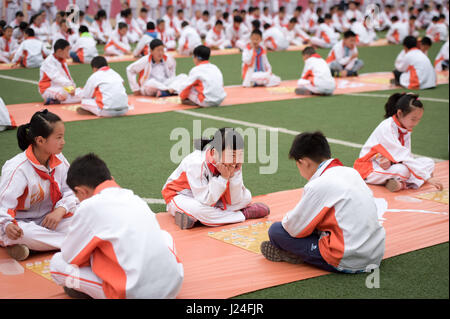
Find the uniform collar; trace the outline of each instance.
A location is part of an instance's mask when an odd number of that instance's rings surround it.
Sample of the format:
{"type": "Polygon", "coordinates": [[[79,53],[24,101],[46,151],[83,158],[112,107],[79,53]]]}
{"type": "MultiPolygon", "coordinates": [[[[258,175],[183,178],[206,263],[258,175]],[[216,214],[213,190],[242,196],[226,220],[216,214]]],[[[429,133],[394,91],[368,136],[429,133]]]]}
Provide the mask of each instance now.
{"type": "MultiPolygon", "coordinates": [[[[37,168],[44,171],[48,170],[47,168],[38,161],[33,152],[32,145],[28,145],[30,146],[26,149],[25,154],[30,163],[37,168]]],[[[62,163],[60,159],[55,155],[51,154],[49,159],[48,162],[48,166],[50,170],[52,170],[60,164],[62,163]]]]}
{"type": "Polygon", "coordinates": [[[113,179],[111,180],[107,180],[97,186],[94,191],[94,195],[95,195],[101,192],[105,189],[110,188],[120,188],[120,187],[113,179]]]}

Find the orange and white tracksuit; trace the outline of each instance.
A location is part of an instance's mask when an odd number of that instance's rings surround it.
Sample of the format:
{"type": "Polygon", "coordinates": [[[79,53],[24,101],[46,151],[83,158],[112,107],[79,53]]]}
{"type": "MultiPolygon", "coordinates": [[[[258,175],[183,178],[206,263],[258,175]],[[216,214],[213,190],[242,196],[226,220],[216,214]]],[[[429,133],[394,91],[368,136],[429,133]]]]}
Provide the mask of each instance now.
{"type": "Polygon", "coordinates": [[[434,64],[435,70],[439,72],[442,71],[442,63],[449,60],[449,40],[447,40],[442,46],[438,54],[435,59],[434,64]]]}
{"type": "Polygon", "coordinates": [[[66,96],[66,100],[60,102],[67,104],[78,103],[81,101],[81,88],[76,88],[74,95],[68,94],[65,88],[70,87],[77,87],[71,76],[66,61],[58,58],[53,53],[45,59],[40,68],[39,92],[45,101],[49,98],[53,99],[57,99],[57,95],[62,95],[66,96]]]}
{"type": "Polygon", "coordinates": [[[15,121],[9,112],[2,98],[0,96],[0,132],[4,130],[9,127],[15,127],[17,126],[15,121]]]}
{"type": "Polygon", "coordinates": [[[353,168],[345,167],[336,159],[329,159],[321,165],[305,186],[301,201],[282,219],[282,226],[292,237],[303,238],[309,236],[315,231],[320,233],[319,246],[320,253],[325,261],[340,271],[349,272],[366,271],[366,267],[370,265],[379,266],[383,257],[385,248],[385,230],[378,221],[379,211],[385,209],[386,205],[384,199],[375,199],[372,192],[353,168]]]}
{"type": "Polygon", "coordinates": [[[326,59],[326,61],[331,69],[338,70],[340,71],[344,69],[350,71],[350,70],[357,71],[362,68],[364,62],[357,57],[352,58],[353,54],[358,53],[357,45],[351,50],[345,46],[343,40],[338,41],[330,51],[326,59]]]}
{"type": "Polygon", "coordinates": [[[164,55],[162,61],[159,63],[155,63],[151,54],[143,57],[129,65],[126,70],[129,84],[132,91],[134,92],[139,91],[142,95],[151,96],[155,96],[158,90],[162,90],[163,91],[171,89],[177,92],[180,90],[180,85],[187,79],[187,75],[183,74],[176,76],[176,60],[170,55],[164,55]]]}
{"type": "Polygon", "coordinates": [[[110,117],[122,115],[129,111],[128,96],[125,90],[122,77],[115,71],[106,66],[99,69],[89,77],[84,87],[81,95],[83,99],[82,100],[81,107],[98,116],[110,117]]]}
{"type": "Polygon", "coordinates": [[[22,41],[14,55],[13,59],[10,63],[16,64],[20,64],[27,68],[35,68],[40,67],[46,57],[50,54],[50,50],[47,49],[42,41],[34,37],[30,37],[22,41]]]}
{"type": "Polygon", "coordinates": [[[122,36],[118,33],[117,29],[116,31],[112,32],[110,37],[107,43],[104,48],[105,55],[106,54],[116,56],[120,56],[124,55],[129,51],[131,51],[131,49],[127,35],[122,36]]]}
{"type": "Polygon", "coordinates": [[[445,41],[448,37],[448,26],[443,22],[436,22],[438,23],[433,23],[428,27],[426,31],[426,35],[434,42],[445,41]]]}
{"type": "Polygon", "coordinates": [[[281,28],[274,26],[272,26],[263,32],[263,40],[264,46],[268,49],[275,51],[280,51],[285,50],[289,47],[289,43],[281,29],[281,28]]]}
{"type": "Polygon", "coordinates": [[[224,30],[222,28],[222,31],[218,32],[214,26],[212,29],[207,32],[205,40],[205,45],[209,47],[212,47],[220,49],[224,49],[227,47],[231,46],[231,43],[228,39],[227,41],[224,30]]]}
{"type": "Polygon", "coordinates": [[[401,60],[396,60],[396,69],[401,73],[399,81],[401,86],[410,89],[424,89],[431,88],[436,86],[436,74],[432,64],[429,59],[422,51],[417,48],[413,48],[407,51],[401,60]]]}
{"type": "Polygon", "coordinates": [[[189,25],[188,25],[181,29],[180,37],[178,41],[178,53],[182,54],[183,55],[191,55],[196,47],[202,44],[202,41],[199,35],[195,29],[189,25]]]}
{"type": "Polygon", "coordinates": [[[108,39],[113,31],[110,23],[109,20],[102,20],[100,24],[100,21],[94,20],[89,29],[89,32],[93,35],[96,40],[106,43],[108,39]]]}
{"type": "Polygon", "coordinates": [[[360,174],[363,179],[369,184],[384,185],[388,179],[393,178],[406,183],[407,188],[419,188],[424,182],[430,178],[435,166],[433,160],[429,158],[414,158],[411,152],[411,132],[402,127],[395,115],[380,123],[370,136],[364,145],[361,151],[358,159],[354,162],[354,167],[360,174]],[[382,169],[378,162],[380,155],[390,160],[392,164],[387,170],[382,169]]]}
{"type": "Polygon", "coordinates": [[[310,56],[305,62],[304,68],[300,79],[298,80],[297,85],[300,88],[304,88],[315,94],[322,94],[331,95],[336,87],[335,79],[333,78],[329,67],[325,60],[321,56],[316,53],[310,56]]]}
{"type": "Polygon", "coordinates": [[[0,182],[0,246],[8,246],[16,244],[24,244],[32,250],[43,251],[59,249],[66,234],[77,205],[77,199],[66,183],[67,172],[69,168],[69,163],[62,154],[51,155],[48,164],[48,168],[38,162],[30,145],[27,150],[6,161],[3,167],[0,182]],[[54,231],[40,226],[46,215],[59,207],[64,207],[67,212],[54,231]],[[23,236],[16,240],[11,240],[5,233],[5,229],[11,223],[16,223],[23,231],[23,236]]]}
{"type": "Polygon", "coordinates": [[[97,44],[93,37],[88,33],[83,33],[76,41],[72,47],[71,46],[71,51],[75,52],[79,59],[80,59],[81,63],[90,64],[90,63],[94,57],[98,56],[98,52],[96,46],[97,44]]]}
{"type": "Polygon", "coordinates": [[[163,197],[166,202],[168,212],[174,215],[176,211],[184,213],[199,221],[203,224],[209,226],[217,226],[230,223],[235,223],[244,221],[245,217],[240,210],[249,205],[252,199],[251,192],[244,186],[243,179],[242,170],[237,171],[229,180],[223,178],[218,172],[209,149],[204,151],[196,150],[184,158],[174,172],[171,174],[163,187],[162,192],[163,197]]]}
{"type": "Polygon", "coordinates": [[[258,49],[254,49],[249,43],[242,53],[242,69],[243,87],[264,86],[268,87],[280,85],[281,81],[280,77],[273,74],[265,49],[259,45],[258,49]]]}
{"type": "Polygon", "coordinates": [[[386,35],[386,39],[391,43],[398,44],[402,44],[403,41],[406,36],[408,36],[409,32],[409,27],[407,23],[404,23],[400,21],[397,21],[391,25],[386,35]]]}
{"type": "Polygon", "coordinates": [[[97,299],[112,299],[175,298],[179,291],[184,277],[183,266],[176,255],[173,239],[169,233],[161,229],[155,215],[144,201],[129,190],[121,188],[112,180],[108,180],[97,186],[93,196],[81,202],[73,219],[69,232],[61,247],[61,252],[54,255],[50,263],[50,270],[53,279],[57,284],[70,287],[69,281],[74,288],[97,299]]]}
{"type": "Polygon", "coordinates": [[[16,40],[12,37],[8,40],[3,36],[4,37],[0,37],[0,63],[11,63],[12,58],[17,50],[19,46],[19,45],[16,40]]]}
{"type": "Polygon", "coordinates": [[[181,99],[188,99],[200,106],[204,107],[215,106],[219,106],[223,101],[227,95],[224,89],[223,80],[223,75],[218,67],[208,61],[203,61],[191,69],[187,78],[179,87],[178,92],[181,99]]]}
{"type": "Polygon", "coordinates": [[[330,48],[334,46],[337,42],[339,40],[340,34],[334,31],[334,27],[325,23],[320,23],[322,24],[319,24],[316,30],[315,36],[311,37],[311,43],[316,46],[323,48],[330,48]]]}
{"type": "Polygon", "coordinates": [[[286,38],[290,45],[299,46],[303,45],[304,43],[305,42],[310,40],[310,36],[304,31],[301,28],[299,24],[296,24],[294,28],[290,31],[287,26],[282,28],[284,34],[286,38]]]}
{"type": "Polygon", "coordinates": [[[227,40],[230,41],[231,46],[234,47],[238,48],[243,50],[249,40],[250,34],[250,32],[246,25],[243,23],[240,24],[238,29],[236,29],[232,23],[231,25],[227,26],[225,32],[227,40]]]}
{"type": "Polygon", "coordinates": [[[360,45],[368,45],[375,41],[377,37],[376,33],[372,27],[367,27],[365,23],[359,22],[354,22],[351,26],[350,30],[354,32],[357,36],[357,44],[360,45]]]}

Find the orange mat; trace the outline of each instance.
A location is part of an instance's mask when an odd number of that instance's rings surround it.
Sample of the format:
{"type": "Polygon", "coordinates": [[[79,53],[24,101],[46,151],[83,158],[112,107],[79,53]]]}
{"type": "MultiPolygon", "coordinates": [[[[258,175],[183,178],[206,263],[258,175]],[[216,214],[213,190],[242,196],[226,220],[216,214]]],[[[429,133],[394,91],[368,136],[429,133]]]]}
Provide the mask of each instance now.
{"type": "MultiPolygon", "coordinates": [[[[294,93],[296,86],[297,80],[283,81],[279,86],[268,88],[264,87],[248,88],[244,88],[240,85],[224,87],[227,93],[227,97],[220,107],[239,104],[243,104],[291,99],[296,99],[307,98],[310,96],[299,96],[294,93]]],[[[385,90],[393,89],[394,88],[389,82],[393,76],[391,72],[365,73],[357,77],[341,78],[336,79],[336,87],[334,95],[385,90]]],[[[74,121],[81,120],[96,119],[97,117],[93,115],[92,116],[80,115],[76,113],[76,108],[80,105],[55,105],[45,106],[41,103],[31,103],[7,105],[8,110],[18,125],[27,123],[35,112],[44,108],[59,115],[65,121],[74,121]]],[[[176,96],[163,98],[139,97],[129,95],[129,105],[133,105],[134,109],[128,112],[127,115],[134,115],[167,112],[169,111],[191,109],[195,107],[181,105],[179,97],[176,96]]],[[[442,72],[438,74],[438,84],[448,83],[448,72],[442,72]]]]}
{"type": "MultiPolygon", "coordinates": [[[[216,231],[220,229],[201,226],[188,230],[181,230],[173,223],[173,217],[166,213],[158,213],[157,217],[162,229],[169,231],[174,238],[178,255],[184,265],[185,279],[178,298],[227,298],[256,290],[327,274],[326,272],[307,265],[293,265],[285,263],[274,263],[266,260],[263,256],[217,240],[208,236],[209,231],[216,231]]],[[[427,185],[418,190],[408,190],[397,193],[390,193],[384,187],[371,186],[375,196],[385,198],[388,203],[388,209],[398,209],[400,212],[385,212],[383,225],[386,230],[386,247],[384,259],[445,242],[449,241],[449,206],[435,201],[427,200],[419,200],[413,196],[432,191],[432,186],[427,185]],[[410,212],[401,210],[421,210],[439,213],[410,212]]],[[[0,298],[66,298],[61,287],[26,268],[27,263],[42,261],[51,257],[51,253],[41,253],[20,263],[25,269],[24,274],[8,276],[0,274],[0,298]]],[[[271,216],[257,220],[250,220],[238,225],[248,225],[260,221],[280,221],[287,212],[295,206],[301,197],[302,189],[295,189],[255,197],[254,201],[263,201],[271,207],[271,216]]],[[[442,180],[445,188],[449,188],[449,161],[437,163],[434,175],[442,180]]],[[[0,259],[8,258],[4,249],[0,249],[0,259]]],[[[234,228],[235,224],[220,228],[234,228]]]]}

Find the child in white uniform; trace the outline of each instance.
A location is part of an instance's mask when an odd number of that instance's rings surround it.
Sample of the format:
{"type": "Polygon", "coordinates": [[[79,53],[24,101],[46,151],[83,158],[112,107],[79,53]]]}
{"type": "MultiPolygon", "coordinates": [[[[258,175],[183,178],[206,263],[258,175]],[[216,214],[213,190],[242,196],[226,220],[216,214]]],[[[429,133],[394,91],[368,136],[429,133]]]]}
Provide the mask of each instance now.
{"type": "Polygon", "coordinates": [[[144,201],[129,190],[121,188],[113,179],[105,163],[94,154],[88,154],[75,160],[67,173],[67,183],[81,202],[61,248],[61,252],[54,255],[50,263],[51,276],[58,285],[65,286],[64,290],[71,296],[76,297],[87,296],[98,299],[112,299],[175,298],[180,290],[184,275],[183,266],[176,254],[173,240],[170,234],[160,228],[155,215],[144,201]],[[77,283],[77,285],[72,285],[67,283],[77,283]]]}
{"type": "Polygon", "coordinates": [[[427,182],[439,189],[442,189],[442,183],[437,179],[432,177],[434,166],[433,160],[429,158],[414,158],[411,152],[411,133],[413,129],[420,121],[424,111],[422,102],[419,100],[417,95],[410,93],[394,93],[390,97],[385,105],[385,120],[380,123],[370,136],[364,145],[361,151],[358,159],[354,162],[354,167],[368,184],[385,185],[389,190],[393,192],[408,188],[418,188],[427,182]]]}
{"type": "Polygon", "coordinates": [[[23,260],[27,258],[30,250],[44,251],[60,249],[77,204],[76,198],[66,183],[66,178],[69,164],[61,152],[65,144],[64,137],[65,130],[64,124],[57,115],[44,110],[35,113],[28,124],[21,125],[17,130],[18,145],[24,151],[9,160],[3,165],[0,183],[0,245],[7,248],[9,255],[18,260],[23,260]]]}
{"type": "Polygon", "coordinates": [[[244,185],[242,171],[244,141],[241,135],[231,128],[223,128],[215,132],[213,139],[201,139],[195,151],[184,158],[176,170],[172,173],[163,187],[162,194],[167,204],[167,211],[175,217],[175,223],[182,229],[192,228],[197,220],[208,226],[217,226],[230,223],[238,223],[250,218],[260,218],[269,215],[269,208],[264,204],[260,203],[250,204],[252,199],[251,193],[244,185]]]}

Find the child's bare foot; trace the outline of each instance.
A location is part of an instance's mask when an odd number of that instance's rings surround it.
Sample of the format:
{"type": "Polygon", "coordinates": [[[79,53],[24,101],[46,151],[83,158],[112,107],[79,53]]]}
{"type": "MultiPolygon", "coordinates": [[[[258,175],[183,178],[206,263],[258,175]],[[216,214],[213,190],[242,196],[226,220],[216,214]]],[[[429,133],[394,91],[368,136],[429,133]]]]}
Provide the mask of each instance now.
{"type": "Polygon", "coordinates": [[[400,181],[393,178],[391,178],[386,182],[385,186],[388,190],[392,192],[396,192],[401,190],[405,188],[404,183],[403,183],[400,181]]]}

